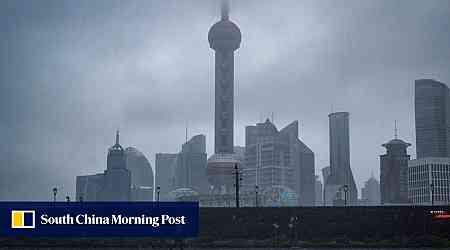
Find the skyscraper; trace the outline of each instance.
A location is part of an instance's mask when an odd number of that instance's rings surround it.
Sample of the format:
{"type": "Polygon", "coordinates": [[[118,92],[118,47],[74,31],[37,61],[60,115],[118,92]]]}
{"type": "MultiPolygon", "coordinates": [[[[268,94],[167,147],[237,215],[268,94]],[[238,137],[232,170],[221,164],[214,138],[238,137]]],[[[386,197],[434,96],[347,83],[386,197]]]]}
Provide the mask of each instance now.
{"type": "Polygon", "coordinates": [[[143,153],[134,147],[128,147],[125,149],[126,163],[126,168],[130,171],[131,175],[131,187],[132,185],[131,193],[132,199],[130,200],[137,201],[153,201],[153,191],[154,177],[152,168],[148,160],[143,153]]]}
{"type": "Polygon", "coordinates": [[[221,8],[221,20],[213,25],[209,31],[208,35],[209,47],[215,51],[215,149],[215,153],[208,161],[208,171],[209,179],[216,192],[229,192],[232,187],[232,172],[235,165],[239,162],[235,159],[233,150],[234,110],[234,51],[240,47],[241,37],[241,32],[237,25],[229,20],[229,5],[227,1],[223,1],[221,8]]]}
{"type": "Polygon", "coordinates": [[[126,156],[123,148],[119,143],[119,133],[117,130],[115,144],[109,148],[107,158],[107,169],[101,174],[82,176],[76,176],[76,200],[93,201],[129,201],[131,197],[131,173],[126,167],[126,156]]]}
{"type": "Polygon", "coordinates": [[[325,190],[325,195],[326,203],[329,204],[336,199],[336,195],[338,192],[347,193],[347,197],[349,204],[357,202],[357,190],[353,175],[350,166],[350,155],[349,132],[349,112],[338,112],[329,114],[330,149],[330,175],[327,179],[325,190]]]}
{"type": "Polygon", "coordinates": [[[131,185],[135,187],[148,187],[153,188],[154,180],[153,170],[150,163],[143,153],[138,150],[137,148],[133,147],[128,147],[125,149],[126,163],[126,167],[131,173],[131,185]]]}
{"type": "Polygon", "coordinates": [[[316,175],[315,178],[315,206],[322,206],[323,204],[323,186],[321,181],[320,180],[318,175],[316,175]]]}
{"type": "Polygon", "coordinates": [[[362,187],[361,192],[362,205],[375,206],[380,205],[380,186],[379,181],[375,179],[373,175],[365,182],[363,189],[362,187]]]}
{"type": "Polygon", "coordinates": [[[119,143],[119,131],[117,131],[116,136],[116,141],[113,146],[109,148],[108,152],[107,161],[107,168],[104,174],[105,176],[104,184],[102,194],[102,200],[109,201],[130,201],[131,176],[131,172],[126,168],[126,159],[125,152],[123,148],[119,143]]]}
{"type": "Polygon", "coordinates": [[[287,192],[291,190],[297,195],[297,203],[301,205],[313,206],[315,197],[314,154],[298,137],[298,122],[294,121],[283,129],[278,131],[274,124],[267,119],[264,123],[257,123],[256,126],[246,126],[246,145],[243,183],[245,188],[249,191],[254,191],[256,184],[261,192],[270,192],[271,189],[280,187],[287,192]]]}
{"type": "Polygon", "coordinates": [[[395,135],[395,139],[381,145],[386,148],[386,154],[380,156],[380,186],[381,204],[391,204],[404,203],[408,202],[408,173],[407,175],[408,167],[408,162],[410,157],[407,153],[407,147],[412,145],[399,139],[395,135]]]}
{"type": "Polygon", "coordinates": [[[204,135],[196,135],[188,141],[182,145],[182,149],[180,153],[176,156],[175,175],[175,184],[174,189],[183,188],[189,188],[193,190],[199,194],[207,194],[209,189],[209,185],[207,180],[206,169],[207,162],[206,147],[206,140],[204,135]]]}
{"type": "Polygon", "coordinates": [[[160,200],[166,201],[172,198],[170,194],[174,192],[178,194],[180,190],[188,190],[201,195],[203,194],[207,194],[209,190],[209,184],[207,180],[206,167],[207,163],[206,144],[206,140],[205,135],[196,135],[183,144],[180,152],[175,154],[160,153],[156,154],[155,162],[156,168],[156,186],[160,188],[160,200]]]}
{"type": "Polygon", "coordinates": [[[428,157],[409,161],[408,166],[408,201],[413,204],[440,205],[450,205],[450,158],[428,157]]]}
{"type": "Polygon", "coordinates": [[[415,81],[415,115],[416,137],[416,144],[417,158],[430,157],[449,157],[450,147],[449,141],[450,137],[449,126],[450,126],[449,89],[445,84],[431,79],[420,79],[415,81]]]}
{"type": "Polygon", "coordinates": [[[167,201],[169,196],[168,195],[173,189],[175,182],[175,177],[174,179],[176,164],[177,154],[173,153],[157,153],[155,156],[155,189],[159,186],[160,198],[161,201],[167,201]]]}

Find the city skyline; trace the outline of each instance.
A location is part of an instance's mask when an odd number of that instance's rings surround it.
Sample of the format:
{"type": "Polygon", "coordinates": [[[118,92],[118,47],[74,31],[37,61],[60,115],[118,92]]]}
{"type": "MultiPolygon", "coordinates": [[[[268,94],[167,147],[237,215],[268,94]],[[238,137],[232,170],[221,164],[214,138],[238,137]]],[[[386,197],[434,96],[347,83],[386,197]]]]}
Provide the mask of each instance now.
{"type": "MultiPolygon", "coordinates": [[[[0,199],[49,199],[52,186],[59,186],[62,198],[66,193],[74,194],[74,176],[103,171],[106,165],[106,149],[112,143],[111,134],[117,129],[121,129],[123,146],[136,146],[148,157],[154,170],[155,154],[161,152],[177,152],[179,145],[184,142],[186,121],[188,125],[189,137],[195,134],[206,134],[208,156],[212,155],[214,123],[213,53],[208,47],[207,30],[216,21],[219,2],[193,1],[136,2],[125,7],[119,2],[59,2],[22,3],[6,1],[0,11],[1,29],[8,38],[0,42],[2,55],[0,71],[2,113],[5,120],[2,124],[3,142],[1,147],[0,199]],[[32,193],[25,184],[32,181],[36,185],[32,193]]],[[[379,177],[379,157],[383,152],[382,144],[394,136],[394,120],[398,120],[399,137],[409,142],[414,142],[414,79],[432,78],[450,85],[450,65],[448,2],[410,2],[406,5],[398,2],[349,2],[352,10],[336,3],[310,1],[279,4],[263,1],[232,2],[232,16],[242,29],[245,42],[236,54],[234,146],[244,145],[245,126],[259,122],[274,113],[275,122],[281,127],[299,119],[299,137],[314,151],[316,158],[316,174],[329,163],[327,114],[333,111],[350,111],[350,162],[359,190],[373,169],[379,177]]],[[[407,152],[415,159],[414,145],[407,152]]]]}

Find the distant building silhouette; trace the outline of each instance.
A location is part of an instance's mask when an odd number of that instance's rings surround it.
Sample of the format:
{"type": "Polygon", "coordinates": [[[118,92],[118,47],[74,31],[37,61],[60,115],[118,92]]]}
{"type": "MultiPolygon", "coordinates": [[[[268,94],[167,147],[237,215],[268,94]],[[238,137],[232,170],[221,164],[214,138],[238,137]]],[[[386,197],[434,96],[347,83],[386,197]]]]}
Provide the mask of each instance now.
{"type": "Polygon", "coordinates": [[[412,145],[399,139],[398,140],[396,135],[395,138],[384,144],[382,146],[386,148],[386,154],[380,156],[380,185],[381,205],[404,203],[408,203],[407,193],[408,195],[408,182],[407,178],[408,164],[410,157],[407,153],[407,147],[412,145]]]}
{"type": "Polygon", "coordinates": [[[338,198],[336,195],[343,193],[344,187],[347,186],[347,200],[348,204],[357,203],[357,189],[351,169],[350,162],[349,126],[349,112],[338,112],[329,114],[330,147],[330,174],[327,178],[324,189],[325,195],[324,195],[326,204],[329,205],[338,198]]]}
{"type": "Polygon", "coordinates": [[[101,192],[103,188],[104,182],[104,173],[100,173],[100,174],[91,175],[77,176],[76,179],[76,200],[79,201],[98,201],[102,200],[101,192]]]}
{"type": "Polygon", "coordinates": [[[159,186],[160,190],[160,201],[169,201],[169,194],[173,189],[175,185],[175,170],[177,162],[177,155],[179,154],[173,153],[157,153],[155,157],[155,191],[159,186]]]}
{"type": "MultiPolygon", "coordinates": [[[[322,176],[323,180],[322,189],[322,199],[323,205],[328,205],[332,205],[329,203],[327,204],[327,201],[325,195],[326,193],[326,184],[328,180],[328,178],[331,174],[331,170],[330,166],[325,166],[327,167],[322,168],[322,176]]],[[[332,202],[332,200],[329,200],[328,202],[332,202]]],[[[330,197],[329,199],[331,199],[330,197]]]]}
{"type": "Polygon", "coordinates": [[[325,166],[327,167],[322,168],[322,172],[323,182],[326,183],[328,178],[331,174],[331,170],[330,166],[325,166]]]}
{"type": "Polygon", "coordinates": [[[380,185],[379,181],[375,179],[373,175],[365,182],[363,189],[362,187],[361,191],[361,195],[362,205],[375,206],[381,205],[380,204],[380,185]]]}
{"type": "Polygon", "coordinates": [[[241,37],[241,32],[237,25],[229,20],[229,6],[227,1],[223,1],[221,8],[221,20],[213,25],[209,31],[208,38],[210,48],[215,51],[215,145],[214,150],[215,154],[208,159],[208,174],[209,180],[213,187],[213,192],[218,193],[231,193],[233,188],[233,181],[232,174],[235,165],[240,163],[235,158],[233,149],[234,123],[234,51],[240,47],[241,37]]]}
{"type": "Polygon", "coordinates": [[[430,204],[439,205],[450,205],[450,158],[425,157],[427,158],[423,158],[409,161],[408,168],[408,199],[413,204],[432,205],[430,204]]]}
{"type": "Polygon", "coordinates": [[[209,193],[209,184],[207,179],[206,170],[207,159],[206,148],[206,139],[204,135],[196,135],[182,145],[181,151],[176,154],[166,154],[160,153],[156,154],[155,162],[156,168],[156,188],[160,186],[160,201],[173,201],[174,197],[183,194],[190,193],[183,191],[190,190],[191,193],[195,193],[201,195],[209,193]],[[177,193],[173,191],[178,190],[177,193]]]}
{"type": "Polygon", "coordinates": [[[171,191],[175,189],[184,188],[189,188],[198,193],[199,194],[207,194],[209,189],[209,184],[207,180],[206,169],[207,160],[206,149],[206,140],[204,135],[196,135],[188,141],[182,145],[181,153],[177,154],[176,161],[174,176],[175,184],[171,191]]]}
{"type": "Polygon", "coordinates": [[[131,173],[131,184],[132,188],[131,193],[133,201],[153,201],[153,191],[154,177],[152,168],[149,161],[142,152],[137,149],[133,147],[129,147],[125,149],[126,163],[126,167],[131,173]]]}
{"type": "Polygon", "coordinates": [[[76,183],[76,192],[77,200],[90,201],[129,201],[131,198],[131,173],[126,167],[126,159],[124,149],[119,143],[119,132],[117,131],[115,144],[109,148],[107,158],[107,168],[103,174],[99,174],[86,176],[77,176],[76,183]]]}
{"type": "Polygon", "coordinates": [[[248,191],[253,191],[256,184],[261,192],[276,187],[287,187],[295,192],[300,205],[304,205],[313,206],[315,197],[314,154],[298,137],[298,122],[294,121],[279,132],[274,124],[267,119],[264,123],[257,123],[256,126],[246,126],[246,145],[243,183],[248,191]]]}
{"type": "Polygon", "coordinates": [[[450,117],[449,88],[443,83],[430,79],[420,79],[415,81],[415,116],[416,138],[416,144],[417,158],[419,159],[425,157],[449,157],[450,147],[449,139],[450,141],[450,117]]]}
{"type": "Polygon", "coordinates": [[[116,142],[109,150],[107,160],[107,169],[105,172],[105,182],[102,193],[103,193],[103,200],[110,201],[129,201],[130,199],[131,175],[130,171],[126,167],[126,158],[124,150],[119,143],[119,133],[117,130],[116,138],[116,142]]]}
{"type": "Polygon", "coordinates": [[[323,204],[323,185],[319,178],[320,177],[316,175],[315,178],[315,206],[322,206],[323,204]]]}

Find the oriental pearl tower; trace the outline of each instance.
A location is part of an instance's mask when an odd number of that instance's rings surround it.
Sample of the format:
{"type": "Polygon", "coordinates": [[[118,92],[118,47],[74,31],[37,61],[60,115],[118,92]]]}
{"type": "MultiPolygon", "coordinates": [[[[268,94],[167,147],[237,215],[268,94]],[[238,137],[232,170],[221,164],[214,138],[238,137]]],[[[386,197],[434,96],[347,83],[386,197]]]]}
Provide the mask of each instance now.
{"type": "Polygon", "coordinates": [[[234,112],[234,51],[240,47],[241,37],[241,32],[237,25],[229,20],[229,5],[228,1],[222,1],[221,8],[221,20],[213,25],[210,29],[208,35],[209,47],[215,51],[215,154],[208,159],[207,169],[209,182],[212,184],[214,193],[230,193],[233,186],[233,173],[235,165],[239,163],[234,154],[233,142],[234,112]]]}

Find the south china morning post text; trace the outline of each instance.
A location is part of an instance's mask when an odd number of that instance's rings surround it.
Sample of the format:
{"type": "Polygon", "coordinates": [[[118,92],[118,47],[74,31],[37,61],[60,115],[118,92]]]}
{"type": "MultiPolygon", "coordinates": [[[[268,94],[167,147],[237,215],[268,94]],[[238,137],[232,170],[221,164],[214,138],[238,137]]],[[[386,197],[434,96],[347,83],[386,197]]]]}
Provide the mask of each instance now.
{"type": "Polygon", "coordinates": [[[94,214],[81,214],[75,215],[67,214],[63,216],[50,216],[47,214],[42,214],[40,217],[40,224],[43,225],[109,225],[149,225],[155,228],[159,227],[161,225],[184,225],[188,224],[186,216],[172,216],[165,214],[158,216],[151,216],[144,214],[137,216],[125,216],[121,214],[113,214],[110,216],[98,216],[94,214]]]}
{"type": "Polygon", "coordinates": [[[0,236],[18,236],[69,237],[107,237],[111,236],[126,237],[145,237],[149,236],[162,237],[197,237],[199,230],[199,211],[198,202],[72,202],[68,203],[62,202],[0,202],[0,236]]]}

